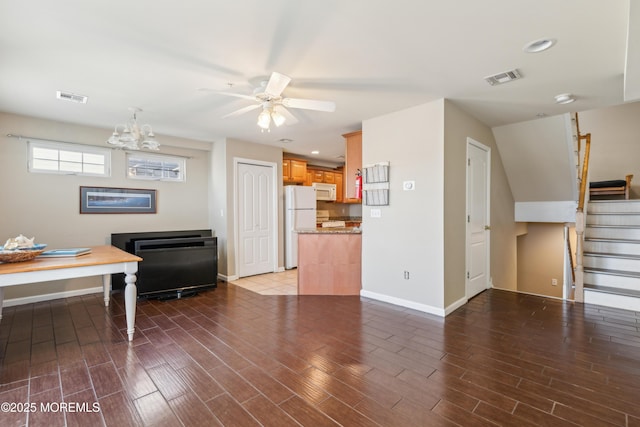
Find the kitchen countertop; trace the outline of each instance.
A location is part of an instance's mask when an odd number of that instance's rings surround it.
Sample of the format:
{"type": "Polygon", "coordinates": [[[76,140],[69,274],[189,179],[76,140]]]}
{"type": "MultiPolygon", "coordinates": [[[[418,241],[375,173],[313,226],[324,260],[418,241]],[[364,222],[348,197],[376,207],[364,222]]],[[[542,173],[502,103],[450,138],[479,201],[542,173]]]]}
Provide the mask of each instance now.
{"type": "Polygon", "coordinates": [[[355,227],[331,227],[329,228],[314,228],[296,229],[295,231],[300,234],[361,234],[362,232],[361,228],[355,227]]]}

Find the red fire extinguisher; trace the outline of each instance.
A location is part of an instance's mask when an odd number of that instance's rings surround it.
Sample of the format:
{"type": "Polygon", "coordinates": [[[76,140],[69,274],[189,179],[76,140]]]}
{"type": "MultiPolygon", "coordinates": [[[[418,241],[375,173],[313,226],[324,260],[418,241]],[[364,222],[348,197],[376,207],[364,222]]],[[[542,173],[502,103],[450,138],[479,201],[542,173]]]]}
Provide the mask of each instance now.
{"type": "Polygon", "coordinates": [[[356,175],[355,188],[355,198],[360,199],[362,199],[362,174],[360,170],[361,169],[357,169],[356,175]]]}

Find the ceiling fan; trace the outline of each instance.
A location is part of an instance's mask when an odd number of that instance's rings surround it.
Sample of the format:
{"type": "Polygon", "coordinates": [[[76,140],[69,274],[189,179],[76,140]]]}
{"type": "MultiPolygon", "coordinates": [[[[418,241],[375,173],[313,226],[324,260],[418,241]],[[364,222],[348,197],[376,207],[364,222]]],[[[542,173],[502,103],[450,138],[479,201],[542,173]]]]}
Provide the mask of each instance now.
{"type": "Polygon", "coordinates": [[[273,72],[268,80],[262,80],[259,87],[253,90],[253,96],[231,92],[215,91],[219,94],[250,100],[255,102],[255,104],[244,107],[223,116],[223,118],[234,117],[262,107],[262,110],[258,116],[257,124],[261,129],[269,131],[271,122],[280,127],[285,121],[292,125],[298,121],[286,108],[313,110],[327,112],[335,112],[335,103],[331,101],[291,98],[286,98],[282,97],[282,93],[292,79],[284,74],[273,72]]]}

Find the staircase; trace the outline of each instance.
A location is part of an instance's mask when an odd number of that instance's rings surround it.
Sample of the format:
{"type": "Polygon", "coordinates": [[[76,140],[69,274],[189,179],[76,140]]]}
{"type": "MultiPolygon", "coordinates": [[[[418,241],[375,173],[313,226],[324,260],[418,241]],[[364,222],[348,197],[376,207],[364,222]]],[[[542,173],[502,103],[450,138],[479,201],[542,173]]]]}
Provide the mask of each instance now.
{"type": "Polygon", "coordinates": [[[640,311],[640,200],[593,200],[588,203],[585,232],[583,266],[584,264],[584,302],[636,311],[640,311]]]}

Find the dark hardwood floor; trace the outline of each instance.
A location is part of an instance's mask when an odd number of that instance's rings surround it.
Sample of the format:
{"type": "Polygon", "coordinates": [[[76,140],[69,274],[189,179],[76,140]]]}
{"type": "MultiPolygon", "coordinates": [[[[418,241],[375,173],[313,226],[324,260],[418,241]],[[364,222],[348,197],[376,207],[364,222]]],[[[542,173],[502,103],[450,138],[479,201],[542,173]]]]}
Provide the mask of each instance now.
{"type": "Polygon", "coordinates": [[[445,319],[364,298],[262,295],[222,282],[218,288],[193,298],[163,302],[139,302],[135,338],[131,344],[126,341],[122,295],[115,294],[110,308],[104,309],[100,294],[6,308],[0,326],[0,403],[0,426],[182,426],[448,426],[640,426],[640,314],[494,290],[484,292],[445,319]]]}

